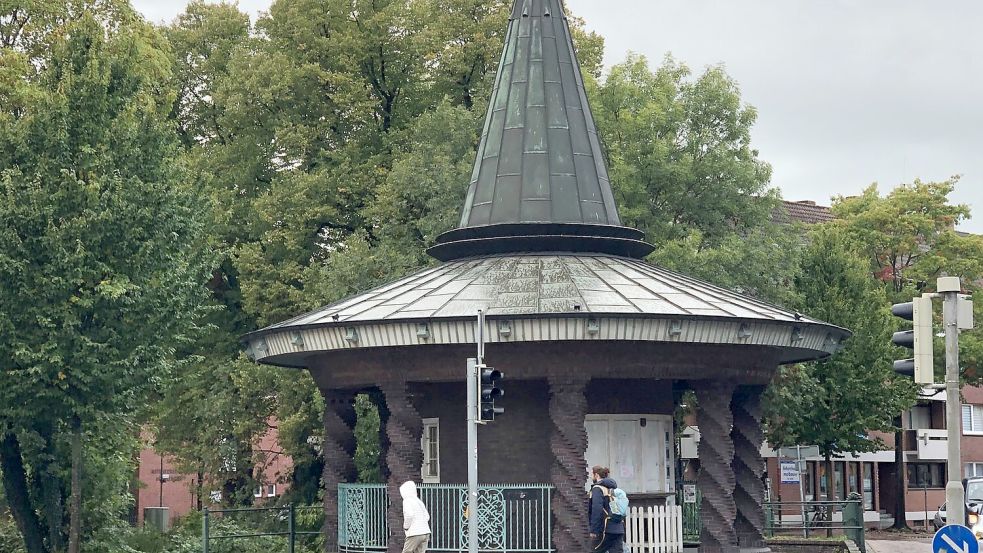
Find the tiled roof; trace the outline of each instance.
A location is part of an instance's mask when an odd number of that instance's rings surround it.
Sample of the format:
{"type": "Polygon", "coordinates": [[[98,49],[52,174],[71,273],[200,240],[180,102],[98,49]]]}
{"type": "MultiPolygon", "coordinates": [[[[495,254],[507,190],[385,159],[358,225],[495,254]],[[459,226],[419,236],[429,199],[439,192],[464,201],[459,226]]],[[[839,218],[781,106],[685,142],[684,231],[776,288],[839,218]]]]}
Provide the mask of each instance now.
{"type": "Polygon", "coordinates": [[[775,221],[781,223],[798,223],[813,224],[827,222],[835,218],[829,207],[817,205],[814,201],[786,201],[776,211],[773,216],[775,221]]]}

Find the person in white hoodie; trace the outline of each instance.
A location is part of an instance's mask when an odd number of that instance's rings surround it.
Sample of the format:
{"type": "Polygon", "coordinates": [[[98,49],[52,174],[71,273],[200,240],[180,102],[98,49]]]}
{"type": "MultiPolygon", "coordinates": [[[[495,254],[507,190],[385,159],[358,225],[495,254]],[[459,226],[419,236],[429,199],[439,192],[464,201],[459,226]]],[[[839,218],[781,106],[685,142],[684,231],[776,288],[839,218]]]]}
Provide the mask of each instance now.
{"type": "Polygon", "coordinates": [[[425,553],[428,547],[431,531],[429,524],[430,516],[425,504],[418,498],[416,484],[412,481],[407,481],[400,486],[399,490],[401,495],[404,521],[405,540],[402,553],[425,553]]]}

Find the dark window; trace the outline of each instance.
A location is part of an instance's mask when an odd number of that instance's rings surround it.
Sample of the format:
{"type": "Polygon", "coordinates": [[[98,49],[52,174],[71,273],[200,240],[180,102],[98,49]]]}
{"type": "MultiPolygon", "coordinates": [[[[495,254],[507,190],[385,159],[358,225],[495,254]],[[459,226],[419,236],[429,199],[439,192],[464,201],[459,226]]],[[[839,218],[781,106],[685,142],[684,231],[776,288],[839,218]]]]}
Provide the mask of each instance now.
{"type": "Polygon", "coordinates": [[[907,467],[908,485],[909,489],[934,488],[944,488],[946,483],[945,476],[945,467],[944,463],[909,463],[907,467]]]}

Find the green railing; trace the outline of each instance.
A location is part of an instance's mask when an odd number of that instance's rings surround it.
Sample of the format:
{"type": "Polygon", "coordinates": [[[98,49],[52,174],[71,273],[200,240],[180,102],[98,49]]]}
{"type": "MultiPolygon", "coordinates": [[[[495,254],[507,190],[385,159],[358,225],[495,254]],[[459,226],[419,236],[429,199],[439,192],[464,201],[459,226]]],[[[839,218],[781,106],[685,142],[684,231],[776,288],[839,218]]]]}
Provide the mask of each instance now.
{"type": "Polygon", "coordinates": [[[695,502],[693,496],[687,498],[683,487],[694,483],[688,482],[680,486],[677,491],[676,498],[676,503],[681,506],[683,519],[683,542],[688,545],[698,544],[700,541],[701,530],[700,513],[702,498],[702,494],[697,488],[695,496],[695,502]]]}
{"type": "Polygon", "coordinates": [[[323,511],[321,506],[300,506],[289,505],[280,507],[224,509],[204,509],[202,521],[202,553],[211,553],[213,546],[222,545],[221,550],[236,551],[235,541],[244,539],[255,540],[263,539],[269,553],[297,553],[301,546],[312,546],[321,534],[320,527],[323,521],[323,511]]]}
{"type": "Polygon", "coordinates": [[[799,502],[790,501],[765,503],[766,517],[766,536],[771,537],[778,535],[796,535],[805,537],[843,535],[853,540],[864,551],[865,532],[863,516],[864,510],[861,498],[854,493],[845,501],[821,501],[799,502]]]}
{"type": "MultiPolygon", "coordinates": [[[[547,553],[552,551],[552,521],[550,511],[552,486],[544,484],[506,484],[479,487],[478,516],[478,533],[479,549],[486,552],[547,553]]],[[[382,484],[340,484],[339,489],[339,549],[346,553],[386,551],[388,544],[387,500],[386,486],[382,484]]],[[[460,485],[423,484],[419,488],[419,496],[430,512],[432,533],[428,551],[461,551],[467,549],[467,526],[466,519],[467,497],[466,486],[460,485]]]]}

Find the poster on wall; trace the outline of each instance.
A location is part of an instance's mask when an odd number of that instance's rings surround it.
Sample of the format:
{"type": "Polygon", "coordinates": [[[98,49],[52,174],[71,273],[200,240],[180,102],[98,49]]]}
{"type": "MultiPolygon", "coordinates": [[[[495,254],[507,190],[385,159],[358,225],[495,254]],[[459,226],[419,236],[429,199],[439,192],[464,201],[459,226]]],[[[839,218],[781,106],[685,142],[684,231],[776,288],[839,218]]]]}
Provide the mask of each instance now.
{"type": "Polygon", "coordinates": [[[798,484],[800,481],[800,473],[798,465],[795,461],[784,461],[783,459],[780,463],[781,482],[784,484],[798,484]]]}
{"type": "Polygon", "coordinates": [[[693,504],[697,503],[697,486],[694,484],[683,484],[683,502],[686,504],[693,504]]]}

